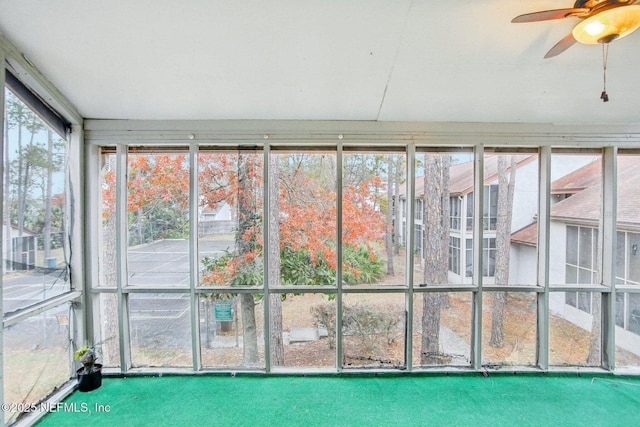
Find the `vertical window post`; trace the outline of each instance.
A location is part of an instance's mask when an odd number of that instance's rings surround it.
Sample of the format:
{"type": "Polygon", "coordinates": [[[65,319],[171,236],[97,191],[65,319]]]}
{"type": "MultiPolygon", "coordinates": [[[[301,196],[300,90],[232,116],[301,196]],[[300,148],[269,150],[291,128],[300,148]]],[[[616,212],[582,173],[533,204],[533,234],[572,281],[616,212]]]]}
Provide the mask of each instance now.
{"type": "Polygon", "coordinates": [[[474,195],[473,238],[473,285],[477,289],[473,291],[472,312],[472,322],[471,357],[472,367],[477,370],[481,369],[482,365],[482,357],[481,353],[482,343],[482,302],[483,264],[483,204],[484,198],[483,194],[484,188],[484,148],[480,143],[474,147],[474,195]]]}
{"type": "MultiPolygon", "coordinates": [[[[5,124],[5,68],[3,65],[0,70],[0,129],[4,130],[5,124]]],[[[0,329],[0,403],[4,403],[4,327],[0,329]]],[[[4,285],[2,276],[0,276],[0,313],[4,313],[4,297],[3,293],[4,285]]],[[[0,229],[0,260],[4,260],[4,233],[0,229]]],[[[4,159],[4,148],[5,143],[4,138],[5,132],[3,130],[0,137],[0,159],[4,159]]],[[[4,160],[0,161],[0,188],[4,188],[4,160]]],[[[5,64],[5,51],[0,47],[0,63],[5,64]]],[[[0,217],[4,219],[4,195],[0,207],[0,217]]]]}
{"type": "Polygon", "coordinates": [[[541,287],[545,290],[537,294],[537,335],[536,362],[539,368],[547,371],[549,364],[548,356],[549,336],[549,326],[548,322],[549,308],[549,241],[551,178],[551,149],[548,145],[540,149],[539,158],[539,189],[538,193],[539,197],[538,206],[538,255],[537,286],[541,287]]]}
{"type": "Polygon", "coordinates": [[[602,284],[608,291],[603,292],[601,305],[602,311],[602,364],[605,369],[615,370],[615,320],[616,316],[615,263],[616,240],[617,236],[616,228],[617,216],[617,147],[606,147],[604,151],[603,172],[603,219],[602,259],[597,261],[602,264],[602,284]]]}
{"type": "Polygon", "coordinates": [[[189,249],[189,258],[190,270],[189,274],[190,292],[192,351],[193,369],[198,372],[201,368],[200,321],[199,297],[195,292],[199,279],[198,242],[198,203],[199,193],[198,178],[199,174],[198,161],[198,146],[196,140],[190,142],[189,159],[189,249]]]}
{"type": "Polygon", "coordinates": [[[128,166],[127,157],[127,146],[123,144],[118,144],[116,155],[116,237],[116,272],[118,311],[119,344],[120,354],[120,365],[122,373],[126,372],[131,366],[131,354],[129,334],[129,313],[128,294],[123,293],[123,287],[127,286],[127,250],[128,240],[127,219],[127,170],[128,166]]]}

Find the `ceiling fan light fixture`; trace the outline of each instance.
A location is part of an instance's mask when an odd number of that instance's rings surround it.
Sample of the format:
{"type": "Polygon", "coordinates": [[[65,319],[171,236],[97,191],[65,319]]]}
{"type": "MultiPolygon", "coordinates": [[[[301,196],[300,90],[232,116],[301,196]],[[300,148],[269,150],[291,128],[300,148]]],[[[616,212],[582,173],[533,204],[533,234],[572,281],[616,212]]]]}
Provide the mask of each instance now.
{"type": "Polygon", "coordinates": [[[615,39],[624,37],[640,27],[640,5],[628,5],[630,6],[617,7],[605,10],[586,19],[574,27],[572,34],[576,41],[585,44],[589,44],[608,43],[615,39]]]}
{"type": "Polygon", "coordinates": [[[584,31],[590,35],[591,36],[595,37],[603,33],[606,27],[599,19],[595,19],[588,23],[584,27],[584,31]]]}

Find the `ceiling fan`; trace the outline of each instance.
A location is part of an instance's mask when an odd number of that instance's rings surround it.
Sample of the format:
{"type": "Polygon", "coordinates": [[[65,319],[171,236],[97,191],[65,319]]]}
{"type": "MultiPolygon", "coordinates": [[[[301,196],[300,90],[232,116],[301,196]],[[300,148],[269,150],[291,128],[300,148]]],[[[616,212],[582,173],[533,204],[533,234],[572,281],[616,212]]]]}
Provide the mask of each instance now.
{"type": "Polygon", "coordinates": [[[511,22],[516,23],[544,21],[574,17],[584,20],[577,24],[572,31],[549,50],[543,58],[549,58],[560,54],[577,42],[585,44],[606,44],[616,39],[624,37],[640,27],[640,4],[636,4],[639,0],[577,0],[572,8],[548,10],[524,14],[514,18],[511,22]]]}

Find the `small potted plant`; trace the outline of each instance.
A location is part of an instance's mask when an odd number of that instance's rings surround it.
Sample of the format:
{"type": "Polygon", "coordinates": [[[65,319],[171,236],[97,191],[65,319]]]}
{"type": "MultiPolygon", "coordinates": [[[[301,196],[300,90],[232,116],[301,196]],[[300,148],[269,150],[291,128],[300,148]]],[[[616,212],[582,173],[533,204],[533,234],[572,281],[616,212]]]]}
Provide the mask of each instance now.
{"type": "Polygon", "coordinates": [[[78,383],[78,390],[82,392],[86,392],[94,390],[100,387],[102,382],[102,364],[96,363],[97,358],[96,354],[95,347],[89,347],[85,346],[75,352],[74,359],[79,361],[83,366],[76,371],[78,383]]]}

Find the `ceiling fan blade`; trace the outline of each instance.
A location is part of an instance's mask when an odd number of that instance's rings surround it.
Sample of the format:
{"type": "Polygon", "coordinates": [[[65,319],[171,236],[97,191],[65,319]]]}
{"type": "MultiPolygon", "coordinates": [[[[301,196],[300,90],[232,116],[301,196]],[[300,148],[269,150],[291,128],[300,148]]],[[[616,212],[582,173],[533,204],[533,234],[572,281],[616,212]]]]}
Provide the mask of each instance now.
{"type": "Polygon", "coordinates": [[[572,33],[570,33],[562,39],[548,51],[544,57],[545,59],[556,56],[563,52],[577,42],[572,33]]]}
{"type": "Polygon", "coordinates": [[[565,8],[567,9],[562,9],[542,11],[525,14],[516,17],[512,19],[511,23],[533,22],[551,20],[558,19],[562,19],[571,16],[576,16],[589,13],[590,9],[586,8],[565,8]]]}

